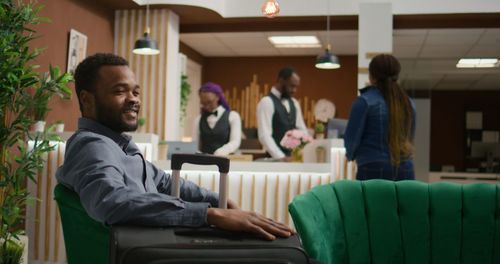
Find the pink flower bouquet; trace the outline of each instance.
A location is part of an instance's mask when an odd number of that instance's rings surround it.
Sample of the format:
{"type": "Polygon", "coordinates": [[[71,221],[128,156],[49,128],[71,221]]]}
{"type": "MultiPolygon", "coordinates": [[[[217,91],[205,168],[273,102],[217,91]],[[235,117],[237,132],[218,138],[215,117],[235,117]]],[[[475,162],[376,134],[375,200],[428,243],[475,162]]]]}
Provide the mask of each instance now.
{"type": "Polygon", "coordinates": [[[300,130],[294,129],[286,132],[280,143],[285,148],[293,150],[294,149],[302,149],[305,145],[313,140],[313,138],[306,132],[300,130]]]}

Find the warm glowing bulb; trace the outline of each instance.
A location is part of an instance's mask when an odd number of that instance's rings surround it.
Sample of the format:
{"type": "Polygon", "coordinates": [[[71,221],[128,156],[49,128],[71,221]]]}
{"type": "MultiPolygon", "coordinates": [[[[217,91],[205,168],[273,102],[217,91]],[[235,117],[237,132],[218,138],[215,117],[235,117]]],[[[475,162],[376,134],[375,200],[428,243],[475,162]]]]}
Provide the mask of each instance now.
{"type": "Polygon", "coordinates": [[[272,18],[278,15],[280,10],[278,2],[275,0],[266,0],[266,1],[262,6],[262,13],[266,16],[270,18],[272,18]]]}

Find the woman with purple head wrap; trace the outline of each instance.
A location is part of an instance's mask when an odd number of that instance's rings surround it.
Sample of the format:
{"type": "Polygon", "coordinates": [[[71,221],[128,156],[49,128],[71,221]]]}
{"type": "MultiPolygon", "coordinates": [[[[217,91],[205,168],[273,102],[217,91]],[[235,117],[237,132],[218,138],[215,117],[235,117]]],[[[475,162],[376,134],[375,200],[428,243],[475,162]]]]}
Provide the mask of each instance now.
{"type": "Polygon", "coordinates": [[[204,84],[203,84],[199,91],[200,94],[209,92],[215,94],[218,98],[218,105],[222,105],[227,111],[230,111],[230,107],[226,100],[222,89],[218,84],[212,82],[208,82],[204,84]]]}
{"type": "Polygon", "coordinates": [[[218,84],[211,82],[207,82],[199,89],[200,105],[200,115],[195,119],[193,135],[193,139],[198,141],[200,150],[205,153],[225,156],[236,151],[239,147],[241,142],[241,119],[239,114],[231,109],[224,96],[222,88],[218,84]]]}

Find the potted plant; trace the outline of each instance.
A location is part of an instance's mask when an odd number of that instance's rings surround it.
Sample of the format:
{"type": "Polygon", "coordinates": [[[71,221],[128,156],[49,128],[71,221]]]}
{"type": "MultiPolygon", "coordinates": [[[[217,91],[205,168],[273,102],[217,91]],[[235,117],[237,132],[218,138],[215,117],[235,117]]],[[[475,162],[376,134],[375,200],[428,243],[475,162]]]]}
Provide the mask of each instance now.
{"type": "Polygon", "coordinates": [[[181,82],[180,93],[181,91],[180,98],[180,122],[181,126],[184,126],[184,122],[186,115],[187,107],[189,96],[191,92],[191,85],[187,82],[188,76],[183,74],[181,76],[181,82]]]}
{"type": "Polygon", "coordinates": [[[140,117],[138,120],[138,130],[142,132],[143,132],[142,129],[144,126],[146,122],[146,119],[144,117],[140,117]]]}
{"type": "Polygon", "coordinates": [[[315,125],[315,135],[316,139],[323,139],[324,137],[325,127],[324,123],[317,121],[315,125]]]}
{"type": "Polygon", "coordinates": [[[55,125],[55,132],[59,133],[63,133],[64,131],[64,122],[61,120],[59,120],[54,123],[55,125]]]}
{"type": "Polygon", "coordinates": [[[45,20],[38,16],[41,6],[24,1],[2,0],[0,4],[0,169],[0,243],[0,259],[2,264],[19,263],[23,246],[19,242],[18,237],[24,233],[22,221],[24,214],[24,208],[27,202],[34,199],[30,197],[26,189],[26,180],[35,180],[37,170],[43,168],[44,164],[43,155],[54,148],[50,144],[50,140],[57,140],[56,136],[51,133],[51,129],[36,133],[32,133],[28,129],[36,122],[35,117],[44,117],[49,110],[48,101],[55,96],[66,98],[72,93],[66,84],[73,78],[67,74],[62,74],[58,68],[50,67],[49,72],[40,76],[35,70],[38,66],[31,63],[40,54],[40,49],[30,50],[29,43],[34,37],[34,31],[28,28],[45,20]]]}

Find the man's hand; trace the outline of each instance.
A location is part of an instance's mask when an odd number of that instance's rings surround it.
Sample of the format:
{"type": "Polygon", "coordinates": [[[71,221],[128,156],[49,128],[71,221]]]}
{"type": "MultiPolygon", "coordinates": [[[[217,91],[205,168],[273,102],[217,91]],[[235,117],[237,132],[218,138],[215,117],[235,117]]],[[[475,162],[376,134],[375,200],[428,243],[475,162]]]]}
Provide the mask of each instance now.
{"type": "Polygon", "coordinates": [[[295,233],[290,227],[263,216],[254,212],[248,212],[240,210],[228,209],[208,208],[207,219],[208,224],[213,225],[221,229],[232,231],[240,231],[253,233],[267,240],[272,240],[276,239],[276,236],[284,237],[288,237],[295,233]]]}
{"type": "Polygon", "coordinates": [[[293,157],[289,156],[286,156],[282,158],[281,161],[286,162],[292,162],[293,161],[293,157]]]}

